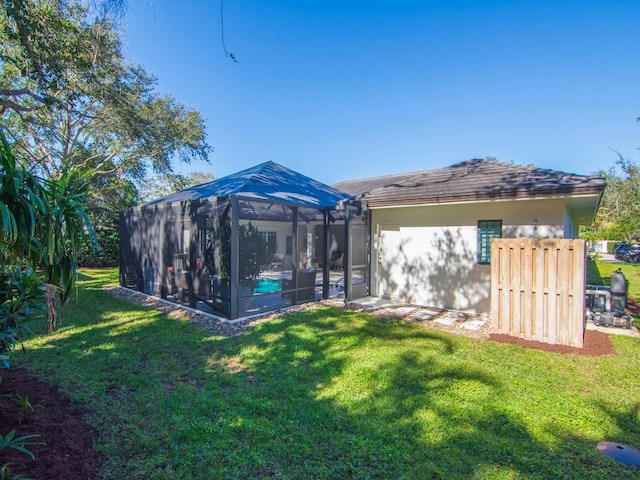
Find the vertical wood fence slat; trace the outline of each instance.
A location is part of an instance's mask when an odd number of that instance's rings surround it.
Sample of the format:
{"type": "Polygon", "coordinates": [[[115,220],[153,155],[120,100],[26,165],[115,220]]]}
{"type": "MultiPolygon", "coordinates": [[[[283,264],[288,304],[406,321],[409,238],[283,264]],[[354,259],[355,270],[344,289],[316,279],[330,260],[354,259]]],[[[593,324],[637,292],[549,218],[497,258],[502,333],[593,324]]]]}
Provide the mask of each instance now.
{"type": "Polygon", "coordinates": [[[575,269],[572,276],[571,291],[571,309],[569,317],[570,319],[570,331],[574,332],[582,331],[581,341],[579,345],[583,346],[585,322],[584,312],[585,306],[586,269],[586,256],[585,241],[574,242],[574,248],[573,253],[574,259],[574,263],[578,263],[578,259],[582,259],[579,270],[575,269]]]}
{"type": "MultiPolygon", "coordinates": [[[[570,343],[571,318],[570,317],[572,309],[571,307],[572,291],[570,287],[572,280],[572,275],[564,275],[558,278],[558,315],[559,321],[557,322],[558,330],[558,344],[567,345],[570,343]]],[[[572,272],[571,265],[571,256],[572,252],[566,244],[561,244],[559,250],[558,272],[572,272]]]]}
{"type": "Polygon", "coordinates": [[[585,252],[584,241],[571,239],[503,239],[492,239],[491,252],[491,332],[510,335],[525,339],[582,348],[584,336],[585,252]]]}
{"type": "Polygon", "coordinates": [[[558,293],[557,286],[557,276],[558,274],[557,263],[559,251],[555,243],[547,248],[548,256],[548,265],[545,273],[546,283],[546,300],[548,307],[548,316],[545,322],[547,328],[545,329],[546,341],[553,344],[557,344],[557,297],[558,293]]]}
{"type": "MultiPolygon", "coordinates": [[[[535,266],[536,276],[537,274],[536,289],[536,304],[537,306],[535,316],[531,318],[542,318],[545,314],[545,270],[547,266],[547,250],[543,248],[537,248],[536,251],[538,255],[538,260],[535,266]]],[[[534,336],[531,338],[545,338],[545,326],[543,322],[533,322],[533,326],[534,336]]]]}
{"type": "MultiPolygon", "coordinates": [[[[528,248],[523,251],[524,255],[523,275],[524,283],[522,290],[522,295],[524,304],[524,308],[522,318],[524,319],[533,317],[533,307],[535,300],[535,296],[533,280],[534,276],[533,264],[534,258],[532,248],[528,248]]],[[[525,337],[532,337],[533,333],[532,322],[523,321],[524,325],[523,329],[525,337]]]]}
{"type": "Polygon", "coordinates": [[[521,310],[521,290],[520,273],[523,269],[523,265],[521,263],[521,249],[518,249],[514,244],[509,248],[509,252],[511,259],[511,267],[510,276],[512,280],[512,296],[511,294],[512,307],[511,311],[512,317],[512,328],[510,334],[512,335],[523,330],[521,310]]]}

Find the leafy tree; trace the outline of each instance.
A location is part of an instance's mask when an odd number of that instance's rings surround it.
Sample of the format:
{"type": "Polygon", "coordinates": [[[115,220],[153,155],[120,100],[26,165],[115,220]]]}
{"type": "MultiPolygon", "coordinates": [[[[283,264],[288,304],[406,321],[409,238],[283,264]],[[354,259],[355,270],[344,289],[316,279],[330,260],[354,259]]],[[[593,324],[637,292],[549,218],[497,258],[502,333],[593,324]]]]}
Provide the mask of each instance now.
{"type": "Polygon", "coordinates": [[[78,4],[52,0],[10,0],[4,2],[0,15],[0,40],[4,46],[0,59],[0,106],[3,120],[15,145],[15,152],[27,159],[34,171],[48,178],[57,178],[75,168],[98,175],[123,175],[131,179],[143,179],[148,167],[161,174],[171,172],[173,158],[188,162],[195,158],[207,160],[210,148],[205,141],[204,122],[199,112],[185,108],[172,97],[159,95],[153,90],[157,81],[140,67],[125,62],[117,27],[105,18],[90,18],[87,9],[78,4]]]}
{"type": "Polygon", "coordinates": [[[17,161],[0,130],[0,211],[2,227],[0,234],[1,245],[0,252],[0,332],[4,334],[2,351],[12,344],[7,334],[15,338],[19,335],[22,323],[41,306],[42,299],[35,288],[37,278],[32,275],[33,270],[41,264],[44,271],[44,283],[40,281],[40,293],[47,292],[47,332],[52,331],[55,327],[56,310],[55,295],[59,295],[61,312],[75,286],[78,252],[85,243],[94,240],[92,227],[85,209],[88,192],[88,180],[75,169],[57,180],[42,180],[30,173],[17,161]]]}
{"type": "Polygon", "coordinates": [[[148,177],[146,181],[139,187],[140,194],[144,201],[151,201],[168,195],[186,188],[208,182],[214,180],[214,176],[210,173],[198,172],[192,172],[187,175],[175,174],[171,173],[165,174],[159,174],[154,176],[148,177]]]}
{"type": "Polygon", "coordinates": [[[140,203],[140,196],[134,183],[130,180],[122,177],[110,175],[95,176],[91,180],[87,209],[95,233],[98,246],[97,250],[88,245],[83,246],[80,250],[78,257],[78,265],[82,267],[104,267],[117,266],[119,262],[119,210],[134,206],[140,203]]]}
{"type": "Polygon", "coordinates": [[[27,321],[35,314],[44,309],[44,289],[32,273],[42,257],[43,246],[40,236],[40,220],[46,209],[47,200],[45,190],[33,175],[24,170],[11,153],[10,149],[0,129],[0,223],[1,227],[0,232],[0,367],[8,365],[9,354],[15,347],[17,340],[25,329],[27,321]]]}
{"type": "Polygon", "coordinates": [[[34,176],[20,165],[12,154],[9,146],[0,129],[0,226],[0,257],[2,267],[15,262],[17,258],[26,269],[36,267],[41,258],[42,246],[38,238],[39,219],[45,210],[47,201],[44,189],[34,176]]]}
{"type": "MultiPolygon", "coordinates": [[[[250,221],[239,225],[238,237],[239,241],[239,264],[238,277],[240,281],[250,284],[252,288],[256,286],[256,280],[260,274],[264,265],[268,263],[267,245],[265,240],[260,234],[257,227],[250,221]]],[[[220,231],[220,276],[223,278],[230,278],[231,274],[231,222],[227,215],[222,223],[220,231]]],[[[209,251],[213,254],[213,248],[209,251]]]]}
{"type": "MultiPolygon", "coordinates": [[[[49,197],[48,207],[41,220],[42,230],[42,240],[45,247],[43,261],[45,280],[48,285],[54,285],[60,301],[60,323],[63,323],[65,305],[71,296],[77,279],[78,255],[82,246],[88,244],[95,246],[96,241],[91,222],[85,208],[90,184],[87,178],[83,176],[76,170],[72,170],[57,180],[46,181],[47,193],[49,197]]],[[[56,325],[55,308],[47,308],[47,332],[53,331],[56,325]]],[[[50,293],[49,302],[53,301],[50,293]]]]}
{"type": "Polygon", "coordinates": [[[600,238],[612,240],[629,241],[640,240],[640,167],[631,160],[618,153],[618,158],[614,166],[607,171],[600,171],[595,174],[606,179],[607,184],[594,224],[593,229],[600,238]]]}
{"type": "Polygon", "coordinates": [[[109,21],[109,12],[121,13],[127,6],[126,1],[110,0],[91,2],[56,0],[5,0],[0,9],[0,115],[17,156],[28,163],[31,172],[50,180],[60,180],[80,169],[91,184],[87,206],[101,248],[97,258],[87,248],[80,254],[84,264],[112,265],[117,262],[118,211],[139,203],[136,184],[143,184],[149,170],[157,174],[171,175],[173,160],[189,162],[193,159],[207,160],[210,149],[205,140],[204,123],[200,113],[186,108],[171,97],[154,92],[156,80],[141,67],[124,61],[118,26],[109,21]],[[88,10],[91,5],[96,6],[97,12],[88,10]]]}

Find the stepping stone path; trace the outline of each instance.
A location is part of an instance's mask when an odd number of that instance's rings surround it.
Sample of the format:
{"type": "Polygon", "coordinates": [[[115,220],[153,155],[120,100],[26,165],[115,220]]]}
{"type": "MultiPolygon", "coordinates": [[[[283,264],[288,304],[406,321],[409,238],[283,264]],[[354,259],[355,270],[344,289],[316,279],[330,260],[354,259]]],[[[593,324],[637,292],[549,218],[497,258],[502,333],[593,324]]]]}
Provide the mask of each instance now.
{"type": "Polygon", "coordinates": [[[485,315],[481,315],[456,311],[445,310],[441,310],[433,308],[401,305],[389,303],[380,303],[378,299],[370,302],[354,302],[349,304],[350,307],[362,309],[374,315],[400,319],[407,321],[419,323],[426,326],[431,326],[441,328],[456,333],[477,338],[488,338],[489,330],[489,317],[485,315]]]}

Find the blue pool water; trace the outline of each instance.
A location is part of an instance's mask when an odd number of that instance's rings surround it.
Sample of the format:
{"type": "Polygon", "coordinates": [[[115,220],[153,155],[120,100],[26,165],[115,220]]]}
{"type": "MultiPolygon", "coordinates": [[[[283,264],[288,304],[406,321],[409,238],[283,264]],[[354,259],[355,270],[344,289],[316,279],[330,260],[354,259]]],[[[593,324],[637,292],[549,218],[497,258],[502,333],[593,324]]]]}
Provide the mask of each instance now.
{"type": "Polygon", "coordinates": [[[257,280],[257,285],[253,293],[270,293],[277,292],[282,290],[282,279],[271,279],[261,278],[257,280]]]}

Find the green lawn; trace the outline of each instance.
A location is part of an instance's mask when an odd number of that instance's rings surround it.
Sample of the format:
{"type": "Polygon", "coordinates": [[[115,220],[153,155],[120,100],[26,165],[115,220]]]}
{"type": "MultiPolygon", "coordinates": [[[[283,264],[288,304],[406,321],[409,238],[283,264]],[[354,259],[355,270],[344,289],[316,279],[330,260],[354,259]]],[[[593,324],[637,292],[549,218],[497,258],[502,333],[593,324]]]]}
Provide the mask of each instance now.
{"type": "Polygon", "coordinates": [[[613,335],[616,356],[597,358],[547,353],[509,345],[454,336],[416,325],[323,306],[266,322],[238,337],[217,337],[193,325],[109,296],[101,286],[118,281],[115,270],[94,270],[82,272],[78,301],[66,309],[66,326],[51,336],[39,336],[25,343],[26,354],[15,354],[14,363],[58,384],[76,402],[89,406],[93,413],[86,420],[99,431],[96,447],[107,459],[100,474],[109,479],[191,478],[380,479],[468,478],[473,479],[619,479],[636,477],[638,473],[603,456],[595,448],[597,441],[615,441],[640,447],[640,340],[613,335]]]}
{"type": "Polygon", "coordinates": [[[640,264],[630,264],[619,262],[614,263],[605,261],[589,259],[587,262],[587,284],[602,285],[609,285],[611,274],[619,268],[625,276],[628,286],[628,294],[640,302],[640,264]]]}

